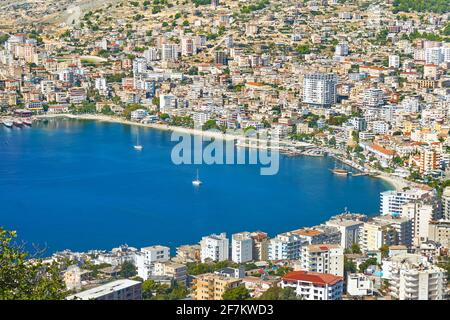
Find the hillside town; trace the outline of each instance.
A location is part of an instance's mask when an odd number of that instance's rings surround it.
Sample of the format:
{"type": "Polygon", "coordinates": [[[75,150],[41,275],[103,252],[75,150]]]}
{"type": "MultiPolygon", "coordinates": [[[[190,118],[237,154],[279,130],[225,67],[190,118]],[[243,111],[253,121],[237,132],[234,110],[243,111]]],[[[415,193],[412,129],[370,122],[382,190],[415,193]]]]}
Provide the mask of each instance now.
{"type": "Polygon", "coordinates": [[[93,250],[86,252],[61,251],[45,258],[44,263],[57,263],[67,289],[66,299],[129,300],[133,299],[238,300],[448,300],[448,285],[450,230],[450,7],[449,1],[429,0],[429,7],[416,10],[413,1],[335,0],[251,0],[171,0],[133,1],[117,0],[70,7],[68,1],[61,2],[61,8],[43,5],[44,1],[6,5],[0,16],[13,11],[22,24],[0,23],[0,124],[15,130],[52,117],[66,117],[128,123],[166,129],[216,130],[237,137],[247,132],[280,138],[287,154],[294,156],[331,156],[354,171],[336,170],[337,174],[368,175],[386,180],[395,189],[380,193],[380,212],[340,213],[316,226],[291,225],[293,229],[271,236],[263,230],[245,230],[231,235],[224,229],[174,249],[163,243],[149,243],[147,247],[137,248],[125,245],[109,250],[93,250]],[[41,16],[53,15],[51,21],[39,22],[41,16]],[[36,6],[40,13],[32,15],[36,6]]]}

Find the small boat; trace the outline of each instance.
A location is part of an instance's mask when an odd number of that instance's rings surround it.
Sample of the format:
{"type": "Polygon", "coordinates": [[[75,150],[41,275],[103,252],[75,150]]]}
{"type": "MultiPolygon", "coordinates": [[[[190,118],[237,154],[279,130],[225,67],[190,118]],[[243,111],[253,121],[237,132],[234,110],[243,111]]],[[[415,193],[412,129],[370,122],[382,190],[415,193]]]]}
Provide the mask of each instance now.
{"type": "Polygon", "coordinates": [[[141,151],[143,148],[143,147],[139,142],[139,133],[138,131],[137,137],[137,141],[135,146],[134,147],[135,150],[141,151]]]}
{"type": "Polygon", "coordinates": [[[23,121],[19,120],[14,120],[13,122],[14,126],[18,127],[22,127],[23,125],[23,121]]]}
{"type": "Polygon", "coordinates": [[[28,126],[32,126],[32,120],[28,119],[25,119],[23,122],[24,124],[28,126]]]}
{"type": "Polygon", "coordinates": [[[197,175],[196,179],[192,181],[192,184],[195,186],[200,186],[202,183],[201,179],[200,181],[199,178],[199,174],[197,169],[197,175]]]}
{"type": "Polygon", "coordinates": [[[336,168],[332,170],[333,173],[337,175],[347,176],[350,173],[346,170],[344,169],[340,169],[336,168]]]}
{"type": "Polygon", "coordinates": [[[3,120],[2,122],[4,126],[9,127],[7,128],[12,128],[13,126],[13,122],[9,120],[3,120]]]}

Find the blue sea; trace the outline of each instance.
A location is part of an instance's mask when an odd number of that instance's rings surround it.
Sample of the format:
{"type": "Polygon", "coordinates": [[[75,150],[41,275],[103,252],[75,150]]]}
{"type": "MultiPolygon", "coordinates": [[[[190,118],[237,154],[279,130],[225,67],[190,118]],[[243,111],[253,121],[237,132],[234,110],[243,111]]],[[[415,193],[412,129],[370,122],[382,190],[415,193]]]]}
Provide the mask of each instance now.
{"type": "Polygon", "coordinates": [[[392,188],[383,181],[369,177],[338,177],[328,170],[336,165],[333,159],[326,157],[295,157],[281,156],[278,175],[260,176],[260,165],[174,165],[171,160],[171,151],[176,142],[172,142],[170,132],[119,124],[69,119],[51,119],[47,122],[35,122],[31,128],[0,128],[0,227],[17,230],[20,240],[45,249],[47,254],[64,249],[78,250],[110,249],[124,243],[136,247],[160,244],[174,248],[179,245],[197,243],[202,236],[213,233],[263,230],[272,235],[306,226],[316,225],[347,209],[351,211],[373,215],[379,212],[379,193],[392,188]],[[203,184],[197,189],[191,184],[198,168],[203,184]],[[140,152],[133,149],[138,129],[140,142],[145,148],[140,152]]]}

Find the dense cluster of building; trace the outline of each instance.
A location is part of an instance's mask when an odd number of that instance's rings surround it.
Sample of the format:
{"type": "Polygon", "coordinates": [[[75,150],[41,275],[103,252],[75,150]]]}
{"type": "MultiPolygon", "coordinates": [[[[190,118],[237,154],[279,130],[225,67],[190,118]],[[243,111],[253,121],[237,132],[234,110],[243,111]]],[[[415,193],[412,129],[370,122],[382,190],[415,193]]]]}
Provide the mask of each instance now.
{"type": "MultiPolygon", "coordinates": [[[[253,128],[261,133],[276,134],[287,141],[306,141],[322,147],[364,172],[376,172],[404,182],[408,179],[408,187],[381,193],[380,215],[369,219],[366,215],[342,214],[316,227],[293,230],[270,237],[262,231],[237,233],[228,238],[225,233],[204,236],[198,244],[178,247],[175,256],[171,256],[169,247],[158,245],[137,249],[125,246],[109,252],[92,252],[88,254],[58,253],[52,257],[110,265],[100,270],[106,279],[116,278],[118,267],[126,261],[135,264],[140,279],[169,284],[181,282],[190,287],[192,299],[221,299],[225,290],[244,285],[256,298],[271,287],[293,288],[298,297],[311,300],[325,300],[359,297],[406,299],[445,299],[447,295],[446,271],[438,266],[448,256],[450,219],[450,189],[441,187],[450,176],[450,47],[445,32],[450,14],[411,14],[393,13],[389,2],[363,6],[357,1],[273,1],[254,10],[239,1],[215,1],[210,5],[194,6],[190,1],[180,4],[170,3],[170,14],[164,1],[157,5],[140,1],[106,4],[54,29],[45,25],[6,33],[0,51],[0,105],[2,118],[29,117],[38,114],[97,113],[142,123],[161,123],[201,128],[206,125],[229,130],[253,128]],[[240,266],[198,275],[188,275],[186,264],[231,261],[240,266]],[[258,267],[252,270],[242,270],[250,262],[258,267]],[[290,269],[284,275],[274,275],[275,270],[290,269]],[[347,260],[355,270],[346,270],[347,260]]],[[[74,265],[65,272],[66,285],[72,290],[95,286],[70,298],[124,299],[141,297],[140,282],[128,279],[102,284],[91,279],[90,272],[74,265]]]]}

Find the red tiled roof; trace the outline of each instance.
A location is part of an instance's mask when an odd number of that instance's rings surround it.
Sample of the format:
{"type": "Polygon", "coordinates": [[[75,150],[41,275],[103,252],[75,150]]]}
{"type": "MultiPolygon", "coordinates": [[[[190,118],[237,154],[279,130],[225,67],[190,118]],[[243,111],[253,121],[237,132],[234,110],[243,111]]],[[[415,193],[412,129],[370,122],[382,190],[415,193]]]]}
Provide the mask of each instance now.
{"type": "Polygon", "coordinates": [[[303,281],[321,285],[334,285],[344,279],[341,277],[330,274],[319,273],[315,272],[303,271],[294,271],[288,273],[282,277],[283,280],[292,281],[292,280],[297,281],[303,281]]]}

